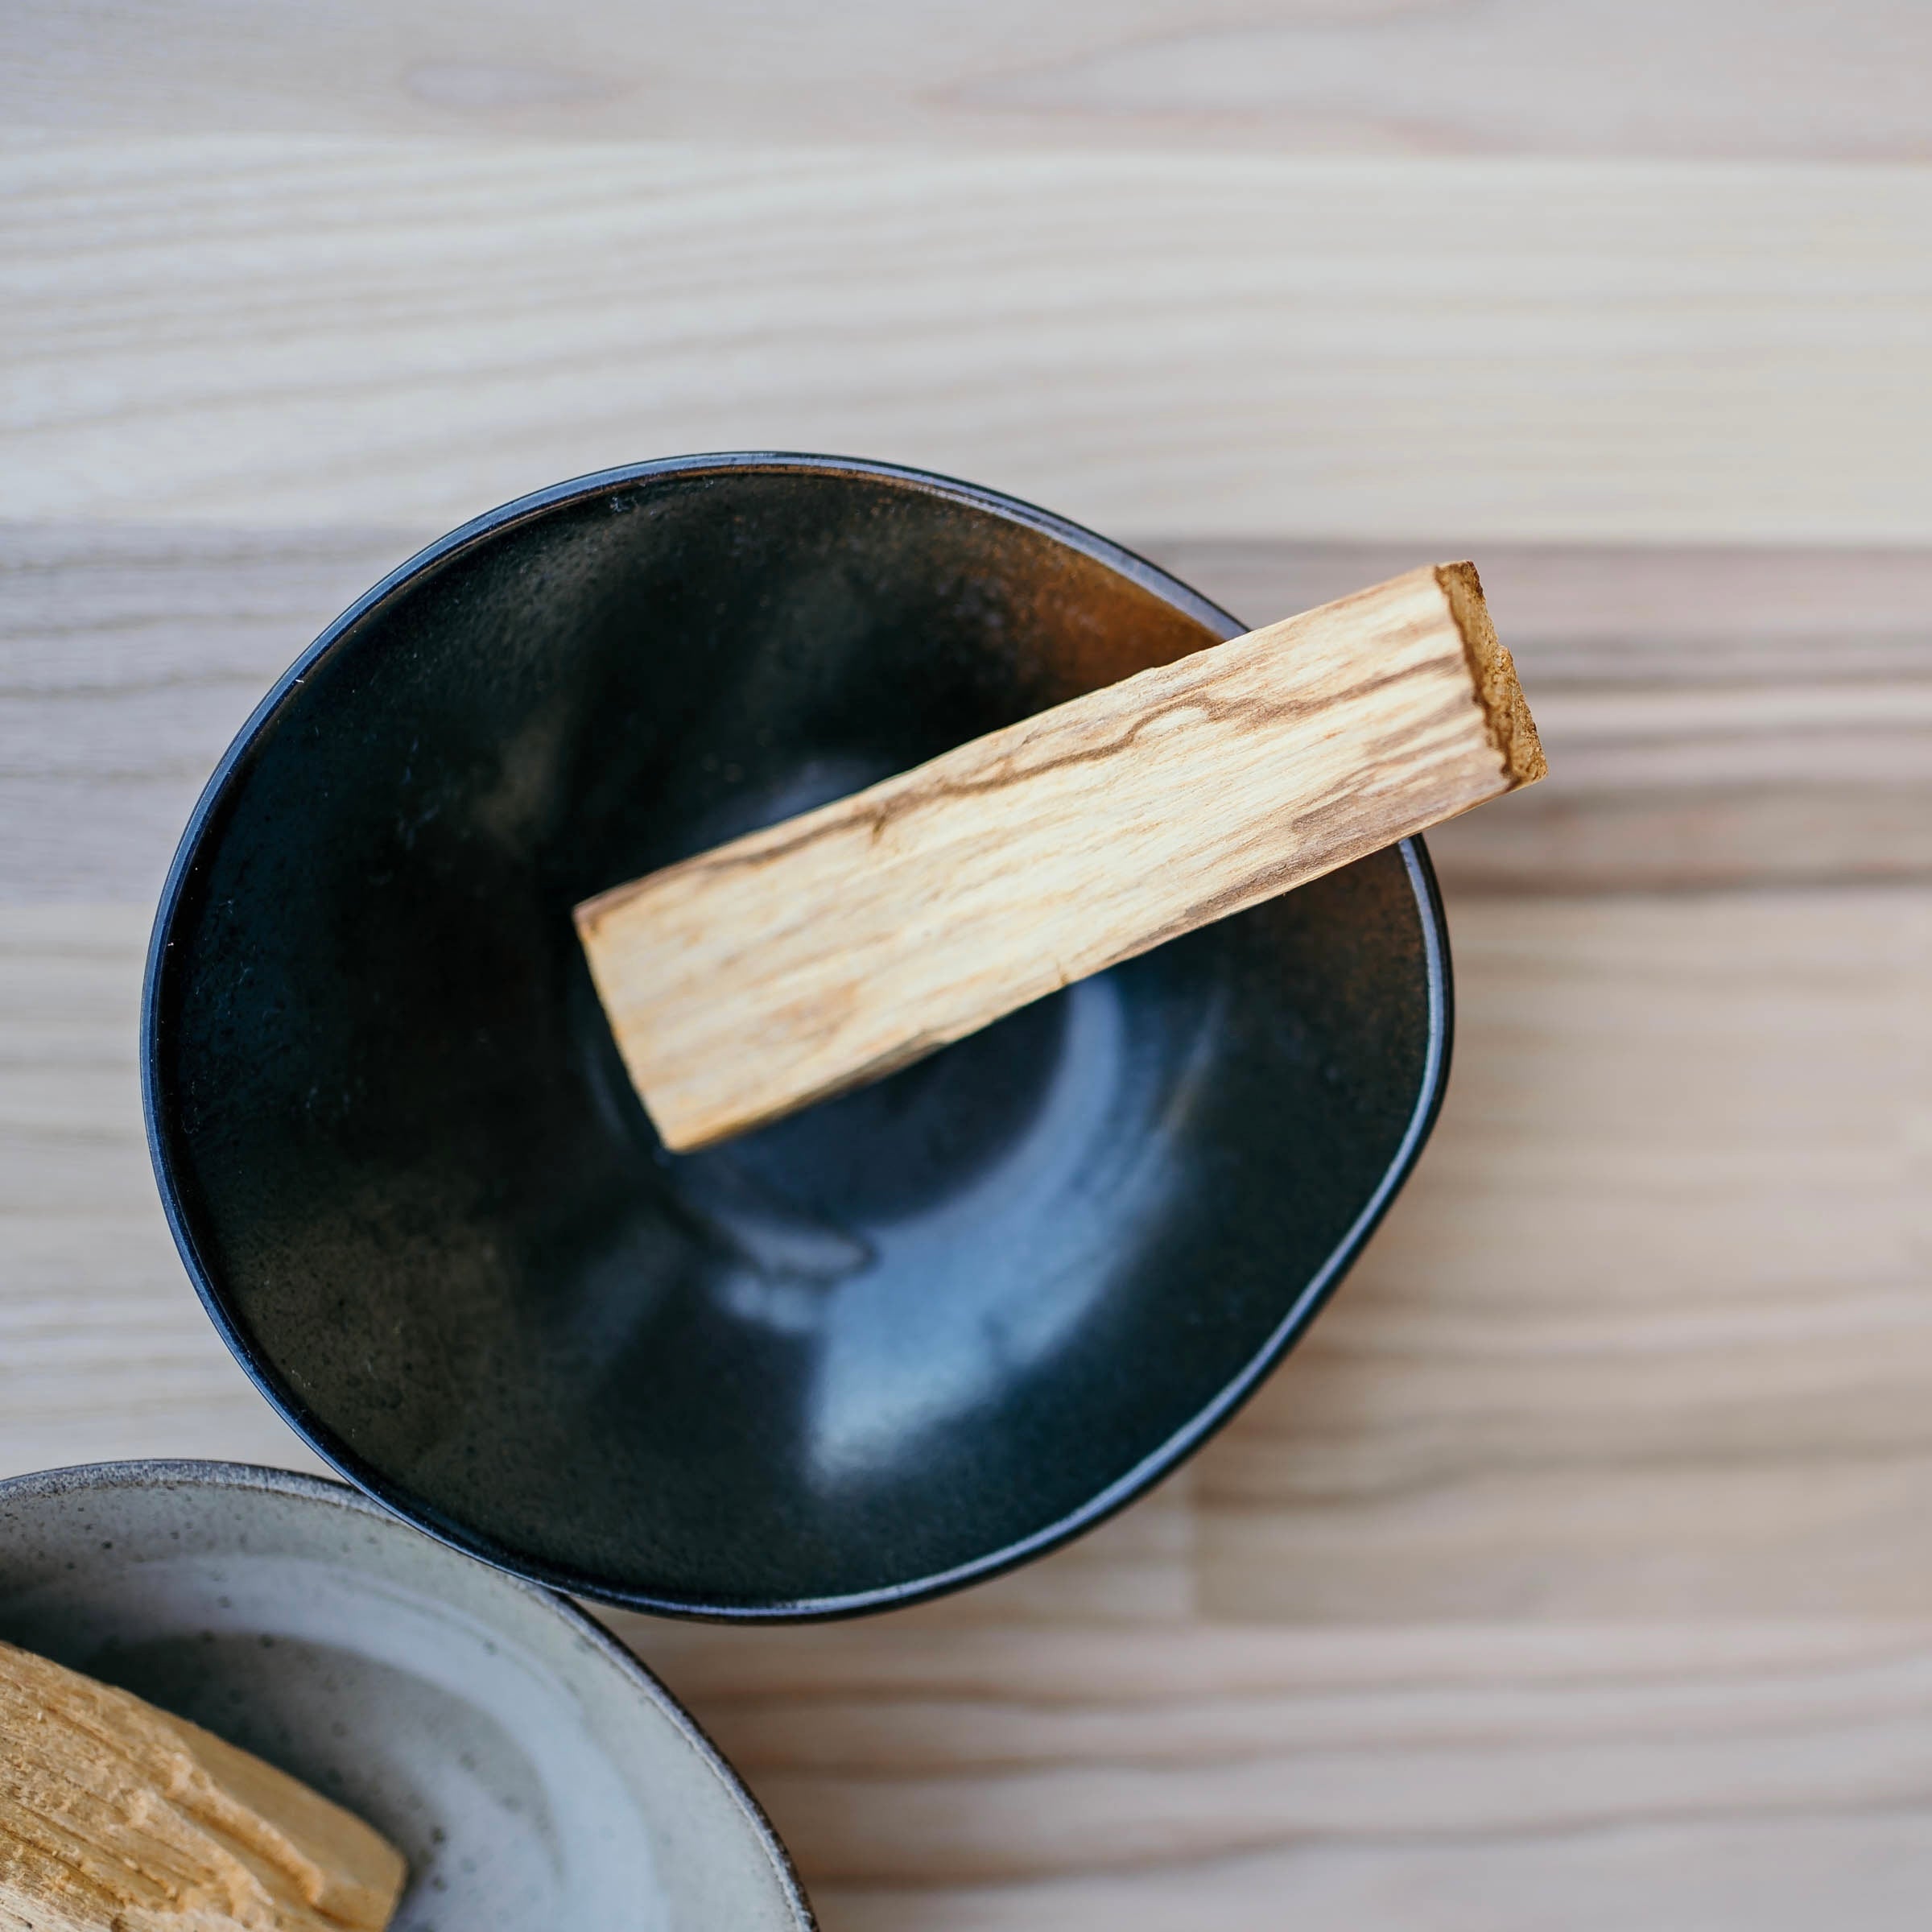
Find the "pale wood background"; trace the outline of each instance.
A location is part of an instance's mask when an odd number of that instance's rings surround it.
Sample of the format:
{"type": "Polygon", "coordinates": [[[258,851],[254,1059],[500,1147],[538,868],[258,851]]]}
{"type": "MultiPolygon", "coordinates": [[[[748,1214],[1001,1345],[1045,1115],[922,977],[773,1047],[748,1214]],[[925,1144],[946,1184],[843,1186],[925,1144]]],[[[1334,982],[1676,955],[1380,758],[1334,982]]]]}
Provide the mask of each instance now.
{"type": "Polygon", "coordinates": [[[803,1632],[719,1632],[621,1620],[753,1780],[797,1854],[830,1932],[1377,1929],[1918,1927],[1932,1889],[1932,11],[1906,0],[1120,0],[937,6],[428,0],[422,5],[14,1],[0,33],[0,1469],[160,1451],[304,1461],[207,1329],[165,1236],[140,1140],[132,1055],[139,952],[167,854],[203,775],[264,686],[332,613],[428,535],[522,489],[630,457],[741,444],[830,448],[933,464],[1034,497],[1144,546],[1256,622],[1436,555],[1475,553],[1538,708],[1556,776],[1443,835],[1462,1013],[1453,1092],[1424,1166],[1314,1338],[1192,1468],[1086,1542],[1008,1580],[910,1615],[803,1632]]]}

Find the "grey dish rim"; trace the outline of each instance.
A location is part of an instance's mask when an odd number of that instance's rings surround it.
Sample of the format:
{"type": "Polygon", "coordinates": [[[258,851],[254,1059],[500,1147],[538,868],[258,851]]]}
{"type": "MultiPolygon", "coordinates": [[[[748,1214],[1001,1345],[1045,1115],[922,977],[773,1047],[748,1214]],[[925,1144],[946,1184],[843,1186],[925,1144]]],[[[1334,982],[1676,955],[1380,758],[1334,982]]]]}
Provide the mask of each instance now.
{"type": "MultiPolygon", "coordinates": [[[[415,1534],[412,1525],[348,1483],[264,1465],[184,1458],[121,1459],[60,1467],[0,1479],[0,1508],[18,1498],[55,1498],[99,1492],[168,1487],[238,1490],[302,1500],[343,1510],[400,1534],[415,1534]]],[[[642,1661],[595,1618],[558,1591],[497,1565],[487,1565],[503,1584],[549,1610],[578,1639],[609,1662],[683,1736],[699,1761],[743,1811],[771,1864],[802,1932],[816,1932],[818,1922],[787,1849],[749,1787],[696,1720],[642,1661]]]]}
{"type": "Polygon", "coordinates": [[[516,524],[539,518],[564,505],[670,477],[733,473],[812,473],[890,482],[977,509],[1039,531],[1126,576],[1227,640],[1249,628],[1154,563],[1078,524],[1005,493],[905,465],[836,456],[753,450],[666,457],[594,472],[534,491],[483,514],[419,550],[350,605],[299,655],[258,704],[217,765],[188,820],[163,889],[147,956],[142,997],[140,1061],[143,1117],[150,1156],[170,1231],[206,1313],[252,1383],[316,1454],[366,1495],[433,1539],[528,1583],[630,1611],[700,1621],[767,1624],[829,1620],[920,1603],[1007,1572],[1086,1533],[1144,1493],[1226,1424],[1292,1348],[1352,1265],[1412,1170],[1442,1108],[1451,1059],[1455,1014],[1447,920],[1434,871],[1419,836],[1399,844],[1422,920],[1429,1011],[1428,1041],[1418,1101],[1398,1146],[1371,1198],[1260,1349],[1188,1422],[1084,1505],[1034,1534],[944,1571],[836,1596],[747,1604],[654,1596],[511,1550],[445,1516],[369,1463],[314,1414],[235,1319],[196,1246],[160,1111],[159,991],[161,963],[204,838],[231,779],[312,668],[402,585],[431,575],[458,555],[516,524]]]}

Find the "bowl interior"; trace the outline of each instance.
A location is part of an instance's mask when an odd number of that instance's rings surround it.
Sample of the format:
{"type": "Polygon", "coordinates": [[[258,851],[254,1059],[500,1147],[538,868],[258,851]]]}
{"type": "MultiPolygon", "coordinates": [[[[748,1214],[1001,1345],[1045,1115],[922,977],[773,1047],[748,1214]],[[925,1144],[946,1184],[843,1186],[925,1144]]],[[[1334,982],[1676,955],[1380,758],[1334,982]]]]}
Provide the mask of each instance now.
{"type": "Polygon", "coordinates": [[[150,1118],[164,1192],[190,1265],[237,1352],[325,1455],[419,1522],[523,1572],[640,1607],[736,1614],[818,1612],[898,1600],[992,1569],[1094,1519],[1210,1425],[1305,1322],[1413,1154],[1439,1087],[1446,1024],[1440,927],[1419,853],[1396,849],[1068,989],[886,1081],[712,1151],[667,1156],[627,1084],[568,916],[579,899],[1239,628],[1176,583],[1084,532],[975,492],[856,466],[775,460],[634,472],[531,502],[422,559],[322,641],[237,745],[190,829],[158,930],[147,1013],[150,1118]]]}
{"type": "Polygon", "coordinates": [[[411,1873],[395,1932],[524,1932],[539,1926],[646,1932],[727,1925],[795,1932],[811,1921],[780,1849],[740,1786],[669,1697],[572,1609],[419,1537],[341,1486],[275,1472],[179,1463],[109,1465],[0,1483],[0,1637],[131,1690],[280,1766],[374,1824],[406,1853],[411,1873]]]}

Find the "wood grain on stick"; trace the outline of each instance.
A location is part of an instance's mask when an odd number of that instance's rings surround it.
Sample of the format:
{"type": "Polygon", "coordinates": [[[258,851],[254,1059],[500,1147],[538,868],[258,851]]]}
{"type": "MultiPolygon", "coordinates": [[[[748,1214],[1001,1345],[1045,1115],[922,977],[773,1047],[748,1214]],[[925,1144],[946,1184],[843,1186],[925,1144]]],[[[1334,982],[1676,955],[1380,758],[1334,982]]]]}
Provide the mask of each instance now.
{"type": "Polygon", "coordinates": [[[668,1146],[698,1148],[897,1068],[1062,986],[1290,888],[1543,775],[1544,761],[1508,654],[1496,642],[1472,564],[1424,569],[1127,679],[980,738],[859,793],[601,895],[577,909],[578,927],[627,1068],[668,1146]]]}
{"type": "Polygon", "coordinates": [[[393,1916],[406,1872],[402,1856],[373,1829],[291,1777],[182,1719],[32,1653],[0,1642],[0,1929],[51,1932],[380,1932],[393,1916]]]}

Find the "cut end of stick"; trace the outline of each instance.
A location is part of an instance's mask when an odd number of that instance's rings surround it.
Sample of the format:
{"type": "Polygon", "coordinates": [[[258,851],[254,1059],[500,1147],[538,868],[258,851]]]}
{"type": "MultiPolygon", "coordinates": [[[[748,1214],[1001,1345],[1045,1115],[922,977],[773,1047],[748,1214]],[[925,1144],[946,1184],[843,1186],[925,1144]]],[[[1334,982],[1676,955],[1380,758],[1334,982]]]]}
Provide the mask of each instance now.
{"type": "Polygon", "coordinates": [[[1513,790],[1537,782],[1547,775],[1547,763],[1509,652],[1500,642],[1487,607],[1477,569],[1472,561],[1458,561],[1436,565],[1435,571],[1463,642],[1490,733],[1502,758],[1513,790]]]}

